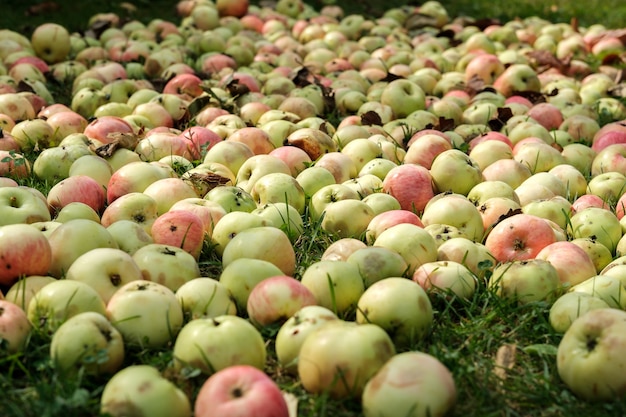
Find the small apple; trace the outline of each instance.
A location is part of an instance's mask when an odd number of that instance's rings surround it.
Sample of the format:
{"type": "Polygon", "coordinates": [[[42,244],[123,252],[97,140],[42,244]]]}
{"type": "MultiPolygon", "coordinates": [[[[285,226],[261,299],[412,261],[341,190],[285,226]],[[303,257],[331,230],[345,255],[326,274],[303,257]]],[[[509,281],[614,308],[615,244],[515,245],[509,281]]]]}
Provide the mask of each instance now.
{"type": "Polygon", "coordinates": [[[3,342],[3,348],[9,353],[16,353],[22,351],[25,347],[32,328],[27,316],[23,309],[16,304],[7,300],[0,299],[0,338],[3,342]]]}

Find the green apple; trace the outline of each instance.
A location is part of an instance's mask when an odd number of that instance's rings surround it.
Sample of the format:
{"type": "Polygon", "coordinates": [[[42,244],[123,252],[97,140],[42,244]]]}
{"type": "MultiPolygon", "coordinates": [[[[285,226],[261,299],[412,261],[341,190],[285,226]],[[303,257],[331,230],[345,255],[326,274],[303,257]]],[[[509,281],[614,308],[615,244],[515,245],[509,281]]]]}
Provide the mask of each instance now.
{"type": "Polygon", "coordinates": [[[298,361],[298,374],[304,388],[309,392],[315,394],[327,394],[332,398],[359,398],[367,382],[396,352],[395,346],[386,332],[379,326],[372,324],[361,324],[339,320],[331,320],[308,335],[301,346],[298,361]]]}
{"type": "Polygon", "coordinates": [[[225,268],[232,262],[238,259],[245,258],[261,259],[272,263],[278,267],[284,275],[294,276],[296,266],[296,258],[295,251],[288,236],[284,231],[272,226],[259,226],[244,229],[235,235],[226,245],[222,254],[222,263],[225,268]]]}
{"type": "Polygon", "coordinates": [[[587,293],[600,298],[606,302],[612,308],[626,309],[626,288],[624,287],[619,279],[608,275],[598,275],[591,277],[580,283],[573,286],[568,290],[571,292],[580,292],[587,293]]]}
{"type": "Polygon", "coordinates": [[[389,359],[377,373],[373,375],[364,388],[361,400],[364,417],[423,416],[445,416],[455,406],[457,398],[457,391],[454,378],[449,369],[435,357],[423,352],[412,351],[399,353],[389,359]]]}
{"type": "Polygon", "coordinates": [[[165,346],[174,341],[183,323],[183,310],[174,293],[167,287],[158,283],[142,280],[136,280],[128,283],[119,288],[113,295],[106,306],[106,315],[123,337],[126,344],[148,348],[157,348],[165,346]]]}
{"type": "Polygon", "coordinates": [[[626,385],[625,374],[621,371],[625,365],[623,352],[626,347],[626,314],[623,310],[612,308],[599,308],[587,312],[576,319],[566,331],[558,346],[557,359],[557,370],[562,381],[580,398],[590,401],[608,401],[616,396],[623,396],[626,385]]]}
{"type": "Polygon", "coordinates": [[[225,315],[237,315],[237,308],[234,299],[231,295],[229,289],[221,282],[215,279],[206,277],[199,277],[189,281],[182,285],[176,290],[175,295],[182,307],[186,321],[194,320],[200,318],[210,318],[225,315]]]}
{"type": "Polygon", "coordinates": [[[200,268],[194,256],[182,248],[166,244],[152,243],[143,246],[135,251],[132,256],[132,259],[140,271],[143,279],[157,283],[166,287],[174,292],[184,284],[196,278],[201,276],[200,268]]]}
{"type": "Polygon", "coordinates": [[[209,375],[231,366],[238,365],[249,365],[264,370],[267,354],[264,340],[260,332],[247,320],[234,315],[222,315],[212,318],[201,318],[190,321],[181,330],[177,337],[173,348],[174,366],[179,371],[185,368],[199,369],[204,373],[209,375]]]}
{"type": "Polygon", "coordinates": [[[431,262],[437,260],[437,244],[431,234],[422,227],[409,223],[400,223],[386,229],[379,234],[374,241],[373,246],[380,247],[384,247],[399,253],[404,259],[408,266],[407,274],[412,275],[419,266],[427,262],[431,262]]]}
{"type": "Polygon", "coordinates": [[[100,248],[118,248],[117,243],[107,229],[99,223],[86,219],[72,219],[62,224],[53,231],[48,238],[52,251],[52,261],[49,272],[53,276],[57,278],[63,277],[73,262],[81,255],[93,249],[100,248]]]}
{"type": "Polygon", "coordinates": [[[600,297],[584,292],[568,292],[559,297],[550,308],[549,317],[550,324],[555,331],[559,333],[565,333],[567,330],[576,319],[589,311],[600,308],[610,308],[609,304],[600,297]]]}
{"type": "Polygon", "coordinates": [[[0,187],[0,226],[12,224],[44,222],[51,221],[51,215],[47,203],[31,192],[25,187],[0,187]]]}
{"type": "Polygon", "coordinates": [[[154,417],[187,417],[191,415],[191,404],[186,394],[173,383],[161,375],[158,369],[149,365],[131,365],[119,371],[109,379],[105,386],[100,399],[100,413],[114,416],[131,415],[137,414],[154,417]]]}
{"type": "Polygon", "coordinates": [[[286,321],[280,328],[276,336],[275,343],[275,349],[277,358],[282,368],[292,374],[297,373],[297,361],[300,349],[304,341],[309,334],[327,322],[333,320],[338,320],[338,317],[330,310],[322,306],[314,305],[312,306],[304,306],[286,321]]]}
{"type": "Polygon", "coordinates": [[[378,325],[387,332],[397,347],[404,347],[411,346],[416,342],[424,339],[429,333],[433,325],[434,316],[432,306],[426,291],[412,280],[398,276],[390,276],[374,283],[364,291],[358,302],[356,319],[356,323],[370,323],[378,325]],[[413,307],[405,308],[409,305],[413,307]]]}
{"type": "Polygon", "coordinates": [[[96,248],[81,255],[71,264],[65,275],[65,279],[70,280],[76,280],[86,283],[96,290],[106,303],[117,290],[120,287],[131,281],[144,279],[143,275],[141,270],[131,255],[121,249],[113,248],[96,248]]]}
{"type": "Polygon", "coordinates": [[[473,297],[477,287],[477,280],[473,273],[466,267],[460,263],[453,261],[439,261],[430,262],[423,264],[415,270],[412,279],[416,282],[428,292],[440,291],[447,295],[466,299],[470,299],[473,297]]]}
{"type": "Polygon", "coordinates": [[[29,275],[20,279],[9,288],[5,295],[5,299],[17,305],[26,312],[28,309],[29,304],[31,300],[42,287],[56,280],[53,277],[44,275],[29,275]]]}
{"type": "Polygon", "coordinates": [[[59,326],[53,335],[50,346],[50,354],[55,370],[63,374],[75,374],[83,368],[87,374],[113,374],[121,368],[124,358],[124,342],[121,335],[103,314],[89,311],[73,316],[59,326]]]}
{"type": "Polygon", "coordinates": [[[388,248],[382,247],[367,246],[356,250],[347,257],[346,261],[357,266],[362,277],[366,289],[376,282],[389,277],[404,277],[408,269],[408,265],[402,256],[398,253],[388,248]]]}
{"type": "Polygon", "coordinates": [[[16,353],[22,351],[25,347],[29,336],[31,332],[32,326],[25,312],[19,305],[7,300],[0,299],[0,338],[3,342],[3,349],[8,353],[16,353]]]}
{"type": "Polygon", "coordinates": [[[283,275],[283,272],[274,264],[268,261],[251,258],[240,258],[233,261],[223,268],[219,278],[219,282],[226,287],[236,303],[238,311],[242,312],[246,311],[247,301],[250,293],[256,284],[267,278],[274,276],[283,275]]]}
{"type": "Polygon", "coordinates": [[[365,290],[365,285],[358,268],[355,264],[344,261],[320,260],[308,266],[302,275],[301,280],[302,284],[308,288],[316,297],[318,304],[329,309],[339,316],[344,316],[353,314],[359,299],[365,290]]]}
{"type": "Polygon", "coordinates": [[[28,318],[35,327],[43,330],[52,333],[64,322],[70,318],[80,313],[90,311],[105,315],[106,309],[106,304],[96,290],[89,285],[83,282],[72,280],[56,280],[40,288],[30,301],[27,312],[28,318]]]}
{"type": "Polygon", "coordinates": [[[121,219],[114,222],[107,227],[107,231],[111,234],[118,245],[119,249],[120,249],[131,255],[135,253],[136,250],[146,245],[154,243],[154,240],[150,234],[137,222],[130,220],[121,219]]]}
{"type": "Polygon", "coordinates": [[[556,299],[561,286],[558,274],[554,266],[545,260],[539,259],[529,259],[521,261],[510,261],[501,263],[496,266],[489,281],[489,286],[497,294],[502,297],[514,299],[521,303],[526,303],[536,301],[548,301],[556,299]]]}

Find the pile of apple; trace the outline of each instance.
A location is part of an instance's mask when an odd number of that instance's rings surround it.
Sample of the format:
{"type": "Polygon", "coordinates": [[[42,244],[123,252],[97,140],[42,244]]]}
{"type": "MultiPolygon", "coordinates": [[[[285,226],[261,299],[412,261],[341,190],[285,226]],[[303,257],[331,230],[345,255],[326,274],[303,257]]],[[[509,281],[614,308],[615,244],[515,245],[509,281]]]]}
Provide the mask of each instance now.
{"type": "Polygon", "coordinates": [[[563,381],[582,399],[608,399],[625,392],[626,302],[626,108],[623,102],[624,32],[597,25],[582,27],[533,17],[504,23],[452,19],[438,1],[392,9],[377,19],[347,14],[335,5],[317,11],[298,0],[279,0],[273,8],[249,5],[247,0],[181,0],[176,7],[180,22],[153,20],[146,24],[105,12],[92,17],[84,34],[72,33],[52,22],[37,27],[30,37],[5,29],[0,31],[0,297],[0,335],[5,353],[29,349],[29,335],[37,331],[51,336],[50,357],[57,372],[112,375],[102,394],[101,410],[115,416],[134,410],[153,416],[271,416],[288,416],[288,403],[267,372],[267,328],[279,328],[274,341],[278,364],[310,393],[361,399],[364,416],[441,416],[455,406],[456,388],[452,373],[436,358],[409,348],[433,332],[433,297],[471,299],[489,291],[521,303],[551,303],[550,324],[563,335],[557,366],[563,381]],[[125,350],[137,348],[174,350],[170,371],[180,376],[200,372],[206,379],[196,398],[190,398],[158,369],[144,363],[123,367],[125,350]],[[329,245],[320,259],[306,260],[312,233],[328,238],[329,245]],[[212,257],[220,261],[219,273],[210,277],[202,267],[212,257]],[[32,176],[49,187],[47,194],[26,185],[32,176]],[[72,94],[64,105],[51,92],[65,88],[72,94]]]}

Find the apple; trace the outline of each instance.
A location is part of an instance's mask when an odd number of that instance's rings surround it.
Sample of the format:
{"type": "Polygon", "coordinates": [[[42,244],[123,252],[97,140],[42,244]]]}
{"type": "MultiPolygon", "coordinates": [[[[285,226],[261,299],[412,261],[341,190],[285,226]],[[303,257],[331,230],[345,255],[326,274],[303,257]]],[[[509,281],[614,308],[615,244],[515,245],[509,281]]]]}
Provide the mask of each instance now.
{"type": "Polygon", "coordinates": [[[622,229],[616,216],[612,211],[597,207],[589,207],[575,213],[570,219],[568,226],[568,231],[574,238],[589,237],[593,237],[599,242],[603,244],[613,254],[617,244],[622,236],[622,229]]]}
{"type": "Polygon", "coordinates": [[[591,310],[574,320],[563,336],[559,344],[557,354],[557,370],[562,381],[580,398],[591,401],[605,401],[617,395],[622,395],[624,385],[623,374],[619,371],[622,359],[621,351],[624,345],[624,329],[623,324],[626,320],[626,315],[622,310],[609,308],[601,308],[591,310]]]}
{"type": "Polygon", "coordinates": [[[79,256],[70,266],[65,275],[65,279],[70,280],[77,280],[88,284],[95,289],[106,303],[117,290],[120,287],[131,281],[144,279],[142,272],[130,254],[120,249],[114,248],[95,248],[79,256]]]}
{"type": "Polygon", "coordinates": [[[265,260],[270,262],[277,266],[285,275],[293,276],[296,266],[296,258],[294,249],[287,234],[280,229],[270,226],[258,226],[244,229],[235,235],[226,245],[222,254],[222,263],[224,267],[237,259],[245,258],[249,258],[265,260]]]}
{"type": "Polygon", "coordinates": [[[364,417],[385,417],[405,415],[429,416],[442,416],[447,414],[454,408],[457,398],[457,391],[453,375],[445,365],[432,355],[421,352],[413,351],[399,353],[389,359],[372,377],[365,386],[361,398],[363,413],[364,417]]]}
{"type": "Polygon", "coordinates": [[[13,285],[19,278],[32,275],[46,275],[51,265],[52,259],[52,252],[51,247],[45,235],[34,226],[27,224],[17,224],[0,226],[0,284],[8,286],[13,285]]]}
{"type": "Polygon", "coordinates": [[[278,385],[264,372],[252,366],[246,365],[233,365],[210,376],[202,385],[195,400],[194,415],[198,417],[213,417],[226,415],[236,417],[241,417],[253,415],[260,417],[288,417],[289,413],[287,403],[278,385]]]}
{"type": "Polygon", "coordinates": [[[258,206],[262,206],[271,203],[285,203],[295,208],[300,214],[304,213],[306,199],[304,190],[298,181],[292,175],[281,172],[275,172],[264,175],[255,182],[250,192],[251,196],[256,200],[258,206]]]}
{"type": "Polygon", "coordinates": [[[340,238],[349,237],[360,237],[365,233],[369,224],[375,216],[375,212],[366,202],[356,199],[345,199],[328,203],[321,215],[321,229],[340,238]]]}
{"type": "Polygon", "coordinates": [[[297,362],[300,349],[307,336],[315,330],[329,321],[338,320],[338,317],[330,310],[324,307],[317,305],[309,305],[301,308],[282,324],[276,336],[275,343],[275,349],[277,358],[282,368],[291,374],[297,374],[297,362]]]}
{"type": "Polygon", "coordinates": [[[315,295],[303,284],[298,280],[289,276],[279,275],[261,281],[253,288],[249,295],[246,308],[250,321],[257,327],[263,327],[273,325],[281,325],[294,314],[303,307],[311,305],[317,305],[317,301],[315,295]]]}
{"type": "Polygon", "coordinates": [[[367,244],[361,240],[354,238],[341,238],[331,243],[323,252],[320,260],[340,260],[345,261],[356,251],[367,247],[367,244]]]}
{"type": "Polygon", "coordinates": [[[438,197],[428,202],[421,217],[421,221],[425,227],[436,224],[441,224],[458,228],[463,235],[474,241],[482,241],[484,232],[483,218],[472,202],[466,196],[459,194],[439,194],[438,197]]]}
{"type": "Polygon", "coordinates": [[[600,298],[607,302],[611,308],[615,308],[624,309],[624,305],[626,305],[626,291],[619,278],[605,274],[601,274],[599,275],[595,275],[580,283],[569,288],[569,291],[574,292],[584,292],[600,298]]]}
{"type": "Polygon", "coordinates": [[[512,299],[520,303],[526,303],[538,301],[551,301],[557,298],[561,285],[558,273],[555,267],[548,261],[541,259],[527,259],[525,260],[516,260],[506,261],[499,264],[494,268],[493,273],[489,280],[489,287],[498,295],[504,298],[512,299]]]}
{"type": "Polygon", "coordinates": [[[226,287],[236,303],[239,312],[246,311],[247,302],[250,293],[257,284],[270,277],[284,275],[282,271],[274,264],[268,261],[251,258],[239,258],[225,266],[219,276],[219,282],[226,287]]]}
{"type": "Polygon", "coordinates": [[[247,159],[240,167],[236,175],[236,181],[235,185],[247,192],[250,193],[254,187],[255,183],[264,176],[271,173],[282,173],[290,176],[290,169],[284,161],[275,156],[264,154],[257,154],[247,159]]]}
{"type": "Polygon", "coordinates": [[[165,346],[174,340],[183,324],[183,314],[182,309],[173,291],[160,283],[141,280],[136,280],[123,285],[115,292],[106,305],[106,315],[123,337],[125,344],[150,348],[156,348],[165,346]]]}
{"type": "Polygon", "coordinates": [[[530,91],[539,92],[541,88],[541,84],[536,72],[532,67],[526,64],[512,64],[503,71],[493,82],[493,87],[500,93],[507,97],[519,92],[530,91]]]}
{"type": "Polygon", "coordinates": [[[106,307],[105,303],[96,290],[86,283],[73,280],[56,280],[39,289],[29,303],[27,313],[29,321],[37,328],[51,334],[57,330],[59,326],[70,318],[80,313],[90,311],[105,315],[106,307]]]}
{"type": "Polygon", "coordinates": [[[317,300],[318,305],[328,308],[336,314],[342,317],[353,313],[358,301],[365,289],[363,279],[360,274],[359,269],[355,264],[343,261],[320,260],[309,265],[302,275],[301,280],[302,284],[311,291],[317,300]]]}
{"type": "Polygon", "coordinates": [[[69,175],[70,168],[74,161],[78,160],[83,156],[91,156],[92,152],[87,146],[81,145],[68,145],[66,146],[57,146],[45,149],[38,155],[33,164],[33,172],[39,179],[46,180],[53,182],[67,178],[69,175]]]}
{"type": "Polygon", "coordinates": [[[5,299],[17,305],[26,312],[30,301],[37,292],[40,289],[45,285],[56,280],[55,278],[45,275],[28,275],[21,278],[9,287],[5,294],[5,299]]]}
{"type": "Polygon", "coordinates": [[[28,338],[31,332],[32,326],[25,312],[19,305],[4,299],[0,299],[0,338],[3,342],[3,350],[9,353],[17,353],[22,351],[26,346],[28,338]]]}
{"type": "Polygon", "coordinates": [[[203,198],[209,201],[216,202],[222,206],[224,210],[228,213],[235,211],[240,212],[251,212],[257,208],[258,206],[251,194],[240,187],[235,185],[224,185],[222,186],[216,187],[207,192],[203,198]]]}
{"type": "Polygon", "coordinates": [[[565,333],[576,319],[589,311],[600,308],[610,308],[609,304],[601,298],[585,292],[568,292],[558,297],[551,307],[549,313],[549,320],[552,327],[557,333],[565,333]]]}
{"type": "Polygon", "coordinates": [[[36,193],[32,192],[33,189],[26,187],[0,187],[0,226],[22,223],[33,223],[50,221],[51,217],[47,203],[43,200],[36,193]]]}
{"type": "Polygon", "coordinates": [[[304,221],[297,209],[290,205],[283,202],[276,203],[271,203],[263,205],[252,211],[252,213],[268,221],[268,225],[276,227],[284,231],[289,237],[293,241],[297,240],[301,235],[304,229],[304,221]]]}
{"type": "Polygon", "coordinates": [[[173,347],[174,367],[178,372],[186,368],[200,370],[205,374],[210,375],[232,366],[239,365],[249,365],[261,370],[265,367],[267,354],[265,344],[261,333],[247,320],[234,315],[223,315],[212,318],[201,318],[193,320],[184,325],[177,337],[173,347]]]}
{"type": "Polygon", "coordinates": [[[113,374],[121,368],[125,354],[122,336],[109,321],[105,316],[97,312],[87,311],[73,316],[63,323],[59,327],[52,336],[50,347],[50,356],[54,367],[56,371],[66,375],[71,375],[83,371],[90,375],[113,374]]]}
{"type": "Polygon", "coordinates": [[[313,221],[318,221],[322,218],[323,214],[330,204],[340,201],[349,199],[359,201],[360,197],[356,191],[345,184],[332,183],[321,187],[312,195],[308,203],[308,211],[309,215],[313,221]]]}
{"type": "Polygon", "coordinates": [[[186,322],[200,318],[210,318],[225,315],[237,315],[237,308],[235,302],[228,289],[224,284],[215,279],[206,277],[197,277],[183,284],[176,290],[175,294],[183,309],[186,322]]]}
{"type": "Polygon", "coordinates": [[[118,248],[117,244],[113,237],[104,226],[99,223],[86,219],[73,219],[61,224],[52,232],[48,238],[51,247],[52,259],[48,274],[56,278],[60,278],[64,276],[71,265],[79,256],[93,249],[100,248],[118,248]]]}
{"type": "Polygon", "coordinates": [[[396,252],[388,248],[380,247],[367,246],[356,250],[347,256],[346,261],[357,266],[361,274],[366,289],[376,282],[389,277],[401,277],[405,275],[408,267],[403,257],[396,252]]]}
{"type": "Polygon", "coordinates": [[[358,324],[341,320],[331,320],[311,333],[304,341],[301,347],[298,360],[298,374],[304,388],[312,394],[327,394],[332,398],[359,398],[367,382],[396,352],[393,342],[386,332],[379,326],[372,324],[358,324]]]}
{"type": "Polygon", "coordinates": [[[100,213],[104,211],[106,200],[105,189],[94,179],[85,175],[76,175],[62,180],[54,185],[49,191],[47,197],[48,205],[53,212],[58,212],[72,202],[80,202],[85,204],[92,208],[96,213],[100,213]]]}
{"type": "Polygon", "coordinates": [[[433,311],[431,303],[425,290],[414,282],[408,279],[397,276],[391,276],[377,281],[367,288],[358,301],[356,317],[356,323],[370,323],[378,325],[387,332],[397,347],[409,346],[420,340],[424,339],[429,333],[433,325],[433,311]],[[403,305],[413,305],[413,308],[405,309],[403,305]],[[392,298],[397,301],[391,302],[392,298]]]}
{"type": "Polygon", "coordinates": [[[101,216],[101,224],[107,228],[121,220],[133,221],[139,225],[150,235],[152,226],[158,216],[157,209],[157,202],[150,196],[141,192],[130,192],[121,196],[114,201],[108,204],[101,216]]]}
{"type": "Polygon", "coordinates": [[[576,285],[597,274],[596,268],[591,258],[584,249],[569,241],[559,241],[550,244],[545,247],[536,254],[535,259],[541,259],[546,260],[552,264],[557,270],[561,283],[565,286],[571,286],[576,285]]]}
{"type": "Polygon", "coordinates": [[[545,219],[529,214],[519,213],[505,219],[496,224],[486,238],[484,243],[489,252],[493,254],[495,260],[499,262],[505,262],[517,260],[525,260],[535,258],[537,253],[550,244],[556,241],[555,233],[550,225],[545,219]]]}
{"type": "Polygon", "coordinates": [[[176,174],[172,167],[164,163],[154,162],[137,161],[130,162],[122,166],[113,173],[107,186],[107,203],[110,204],[120,197],[131,192],[142,192],[152,183],[160,179],[176,177],[176,174]]]}
{"type": "Polygon", "coordinates": [[[31,44],[35,53],[47,63],[52,64],[64,61],[67,57],[71,49],[70,34],[66,28],[56,23],[43,23],[35,28],[31,36],[31,44]]]}
{"type": "Polygon", "coordinates": [[[172,382],[161,375],[158,369],[150,365],[128,365],[116,373],[105,383],[100,400],[100,413],[118,416],[137,412],[155,417],[188,417],[192,411],[189,399],[185,393],[172,382]]]}
{"type": "Polygon", "coordinates": [[[475,292],[477,285],[476,279],[473,273],[466,267],[460,263],[455,261],[446,261],[439,260],[432,262],[427,262],[416,269],[411,279],[416,282],[425,290],[430,293],[438,291],[451,296],[467,299],[471,299],[475,292]]]}
{"type": "Polygon", "coordinates": [[[411,164],[404,164],[393,168],[388,172],[383,181],[383,192],[390,194],[396,198],[400,204],[402,209],[416,212],[416,214],[420,214],[424,209],[427,203],[434,195],[432,176],[427,168],[411,164]]]}
{"type": "Polygon", "coordinates": [[[425,97],[425,93],[419,85],[407,79],[400,79],[389,82],[382,91],[380,99],[381,104],[388,105],[392,110],[396,118],[402,118],[407,116],[417,110],[423,110],[426,108],[425,97]]]}

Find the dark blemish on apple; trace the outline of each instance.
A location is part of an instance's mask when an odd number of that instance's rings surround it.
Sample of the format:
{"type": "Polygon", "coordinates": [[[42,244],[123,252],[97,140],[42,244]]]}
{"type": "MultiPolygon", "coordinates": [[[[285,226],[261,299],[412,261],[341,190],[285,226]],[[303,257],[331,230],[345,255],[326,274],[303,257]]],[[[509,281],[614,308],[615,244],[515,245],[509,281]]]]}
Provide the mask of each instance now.
{"type": "Polygon", "coordinates": [[[175,251],[167,247],[163,249],[163,254],[168,255],[176,255],[176,253],[175,251]]]}
{"type": "Polygon", "coordinates": [[[119,286],[121,282],[121,276],[118,274],[114,274],[110,276],[110,282],[115,286],[119,286]]]}
{"type": "Polygon", "coordinates": [[[171,227],[169,228],[171,232],[176,232],[177,228],[176,226],[172,225],[173,226],[169,226],[171,227]]]}
{"type": "Polygon", "coordinates": [[[592,338],[594,339],[588,339],[586,345],[587,348],[590,352],[594,350],[598,343],[596,338],[592,338]]]}
{"type": "Polygon", "coordinates": [[[141,384],[138,388],[138,392],[142,392],[146,391],[151,388],[151,384],[152,385],[150,381],[145,381],[145,382],[141,384]]]}
{"type": "Polygon", "coordinates": [[[133,215],[133,220],[138,223],[143,223],[145,220],[145,216],[142,214],[138,214],[134,216],[133,215]]]}
{"type": "Polygon", "coordinates": [[[238,398],[244,397],[243,396],[243,391],[239,388],[238,387],[233,390],[232,389],[232,393],[233,397],[238,398]]]}

